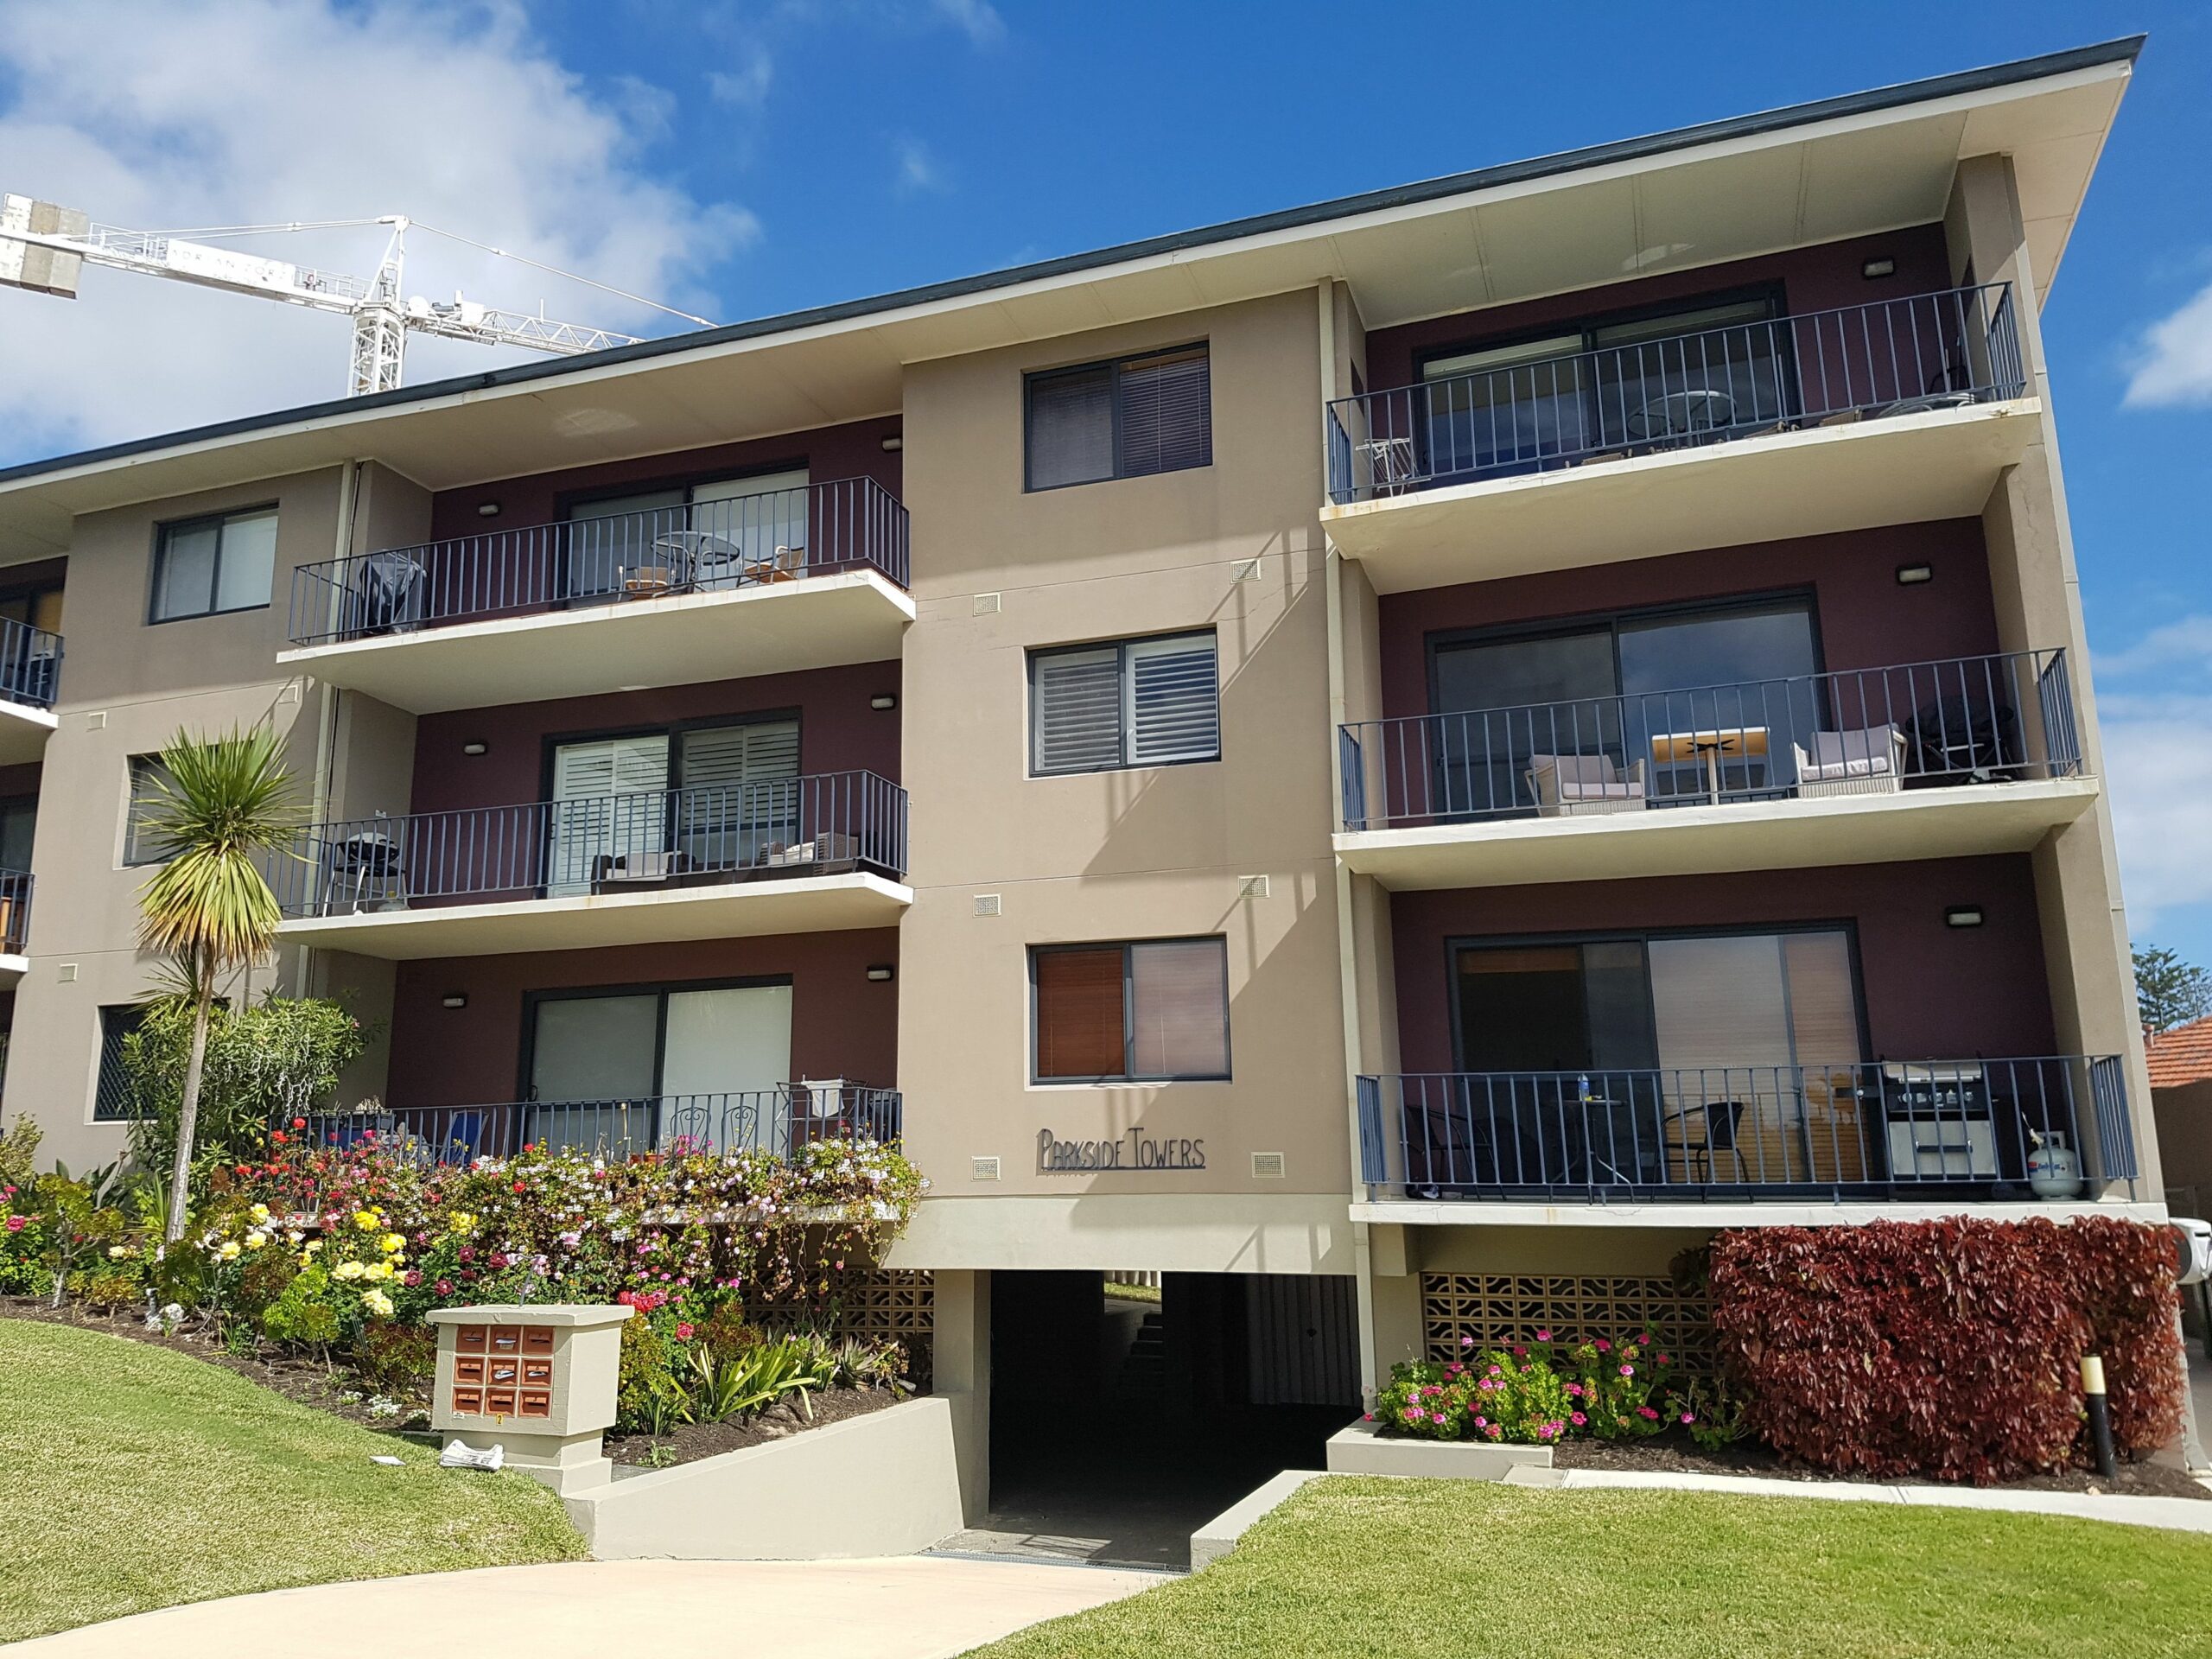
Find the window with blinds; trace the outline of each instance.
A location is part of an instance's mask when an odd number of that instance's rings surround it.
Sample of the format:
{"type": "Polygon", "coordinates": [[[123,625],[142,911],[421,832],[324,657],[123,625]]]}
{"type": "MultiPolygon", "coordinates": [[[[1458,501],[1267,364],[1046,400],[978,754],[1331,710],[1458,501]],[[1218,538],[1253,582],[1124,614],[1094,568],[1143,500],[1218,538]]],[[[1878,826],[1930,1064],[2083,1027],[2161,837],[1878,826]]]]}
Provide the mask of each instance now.
{"type": "Polygon", "coordinates": [[[1026,452],[1027,487],[1032,491],[1209,466],[1211,457],[1210,355],[1204,343],[1137,357],[1031,375],[1027,380],[1026,452]]]}
{"type": "Polygon", "coordinates": [[[759,861],[762,853],[804,840],[799,783],[799,721],[785,719],[690,730],[681,734],[678,758],[677,845],[697,868],[747,868],[759,861]]]}
{"type": "Polygon", "coordinates": [[[1221,756],[1217,639],[1211,631],[1032,653],[1032,774],[1045,775],[1216,760],[1221,756]]]}
{"type": "Polygon", "coordinates": [[[1039,1082],[1224,1080],[1230,1076],[1225,940],[1217,938],[1039,948],[1032,950],[1034,1043],[1033,1079],[1039,1082]]]}
{"type": "Polygon", "coordinates": [[[129,867],[162,862],[170,855],[170,847],[151,828],[170,787],[170,774],[157,755],[132,756],[129,762],[129,792],[123,862],[129,867]]]}

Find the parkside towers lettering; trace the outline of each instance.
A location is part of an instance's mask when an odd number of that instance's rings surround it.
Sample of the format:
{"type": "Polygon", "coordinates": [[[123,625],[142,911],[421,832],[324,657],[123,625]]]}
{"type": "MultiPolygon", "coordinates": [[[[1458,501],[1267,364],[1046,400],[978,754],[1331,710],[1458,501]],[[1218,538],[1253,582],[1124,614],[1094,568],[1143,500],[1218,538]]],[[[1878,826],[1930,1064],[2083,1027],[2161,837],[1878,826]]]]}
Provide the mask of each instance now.
{"type": "Polygon", "coordinates": [[[1067,1173],[1122,1170],[1197,1172],[1206,1168],[1203,1138],[1147,1138],[1141,1125],[1135,1125],[1114,1140],[1060,1141],[1047,1128],[1040,1131],[1038,1139],[1038,1171],[1042,1173],[1067,1173]]]}

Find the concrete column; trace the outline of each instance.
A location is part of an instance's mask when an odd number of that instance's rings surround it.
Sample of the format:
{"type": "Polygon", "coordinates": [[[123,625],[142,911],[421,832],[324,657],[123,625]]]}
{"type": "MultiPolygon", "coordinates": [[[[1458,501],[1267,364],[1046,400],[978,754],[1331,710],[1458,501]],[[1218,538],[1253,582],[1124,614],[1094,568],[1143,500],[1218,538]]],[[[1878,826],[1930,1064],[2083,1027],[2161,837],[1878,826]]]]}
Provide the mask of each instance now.
{"type": "Polygon", "coordinates": [[[989,1465],[991,1274],[988,1271],[940,1270],[933,1274],[933,1392],[946,1398],[951,1408],[955,1452],[963,1516],[968,1526],[979,1525],[989,1511],[989,1465]]]}
{"type": "Polygon", "coordinates": [[[1362,1382],[1371,1400],[1372,1391],[1388,1381],[1393,1364],[1421,1358],[1426,1351],[1425,1332],[1416,1251],[1418,1236],[1406,1226],[1371,1224],[1368,1228],[1367,1275],[1363,1284],[1371,1341],[1363,1346],[1367,1361],[1362,1382]]]}

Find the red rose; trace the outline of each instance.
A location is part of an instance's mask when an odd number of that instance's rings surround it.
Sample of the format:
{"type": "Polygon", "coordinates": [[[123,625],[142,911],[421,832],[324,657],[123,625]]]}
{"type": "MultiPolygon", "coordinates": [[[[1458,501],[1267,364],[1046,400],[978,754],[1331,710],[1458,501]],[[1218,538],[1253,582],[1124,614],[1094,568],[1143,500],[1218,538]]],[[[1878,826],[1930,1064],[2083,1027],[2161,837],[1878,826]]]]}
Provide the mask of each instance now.
{"type": "Polygon", "coordinates": [[[285,1144],[288,1140],[287,1135],[282,1130],[271,1131],[271,1141],[276,1144],[285,1144]]]}
{"type": "Polygon", "coordinates": [[[295,1130],[304,1129],[307,1126],[307,1121],[302,1117],[295,1117],[291,1122],[290,1127],[295,1130]]]}

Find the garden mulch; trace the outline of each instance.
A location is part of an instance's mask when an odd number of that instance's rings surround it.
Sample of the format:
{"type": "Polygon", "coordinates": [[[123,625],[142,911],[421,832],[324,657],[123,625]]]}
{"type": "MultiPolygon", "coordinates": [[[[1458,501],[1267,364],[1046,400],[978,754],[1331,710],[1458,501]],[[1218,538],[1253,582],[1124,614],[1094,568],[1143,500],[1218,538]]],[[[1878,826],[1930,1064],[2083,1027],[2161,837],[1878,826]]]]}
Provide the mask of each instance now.
{"type": "Polygon", "coordinates": [[[812,1395],[810,1420],[795,1404],[783,1402],[749,1418],[715,1423],[679,1425],[665,1435],[609,1433],[605,1442],[607,1455],[618,1465],[646,1468],[668,1467],[779,1440],[807,1431],[877,1411],[914,1396],[911,1392],[895,1394],[886,1387],[827,1389],[812,1395]]]}
{"type": "MultiPolygon", "coordinates": [[[[1892,1485],[1959,1484],[1918,1477],[1837,1476],[1826,1471],[1786,1462],[1762,1446],[1746,1441],[1709,1451],[1696,1445],[1685,1435],[1669,1434],[1629,1441],[1565,1440],[1554,1447],[1554,1466],[1609,1471],[1751,1476],[1817,1483],[1847,1478],[1892,1485]]],[[[1993,1483],[1999,1489],[2212,1500],[2212,1491],[2181,1469],[2153,1460],[2121,1461],[2115,1478],[2108,1479],[2084,1468],[1993,1483]]]]}
{"type": "MultiPolygon", "coordinates": [[[[382,1433],[428,1433],[428,1385],[384,1391],[404,1407],[398,1417],[372,1415],[367,1408],[372,1391],[344,1369],[330,1369],[310,1358],[272,1351],[245,1354],[231,1350],[211,1327],[192,1320],[168,1334],[149,1328],[138,1310],[101,1310],[67,1301],[56,1310],[42,1298],[0,1296],[0,1317],[87,1328],[176,1351],[229,1370],[299,1403],[382,1433]]],[[[886,1408],[913,1394],[895,1395],[887,1388],[830,1389],[813,1395],[811,1421],[794,1406],[782,1403],[747,1420],[680,1427],[666,1436],[608,1434],[606,1454],[619,1465],[652,1468],[670,1466],[770,1442],[886,1408]]]]}

